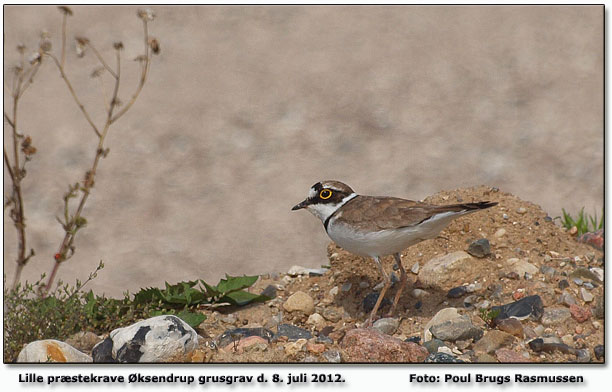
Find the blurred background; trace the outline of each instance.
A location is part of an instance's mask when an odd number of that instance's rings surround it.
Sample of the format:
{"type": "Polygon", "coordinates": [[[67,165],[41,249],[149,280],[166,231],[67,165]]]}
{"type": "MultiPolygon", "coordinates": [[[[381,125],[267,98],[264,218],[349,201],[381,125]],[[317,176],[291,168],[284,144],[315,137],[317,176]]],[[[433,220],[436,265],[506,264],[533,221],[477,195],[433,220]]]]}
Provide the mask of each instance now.
{"type": "MultiPolygon", "coordinates": [[[[60,267],[58,277],[66,282],[83,281],[102,259],[106,266],[89,287],[116,296],[125,291],[201,278],[214,284],[225,273],[236,275],[285,271],[294,264],[315,268],[325,263],[328,240],[320,221],[304,211],[292,212],[291,207],[306,196],[310,186],[321,179],[336,179],[350,184],[358,193],[420,199],[439,191],[484,184],[498,187],[542,206],[552,218],[561,214],[561,207],[575,214],[580,208],[600,216],[603,205],[603,6],[204,6],[151,7],[158,16],[150,25],[150,34],[161,42],[161,55],[154,57],[147,85],[131,110],[112,127],[106,142],[111,154],[101,162],[94,189],[83,212],[89,223],[76,237],[76,255],[60,267]]],[[[64,232],[54,217],[62,214],[62,197],[69,183],[80,181],[92,162],[98,140],[78,109],[52,63],[46,63],[20,103],[20,129],[38,149],[23,183],[29,245],[37,252],[25,268],[22,279],[31,281],[50,271],[64,232]]],[[[125,43],[120,99],[127,102],[138,82],[138,64],[130,61],[142,51],[142,24],[132,6],[74,6],[68,25],[67,74],[97,124],[104,121],[102,88],[89,74],[99,65],[91,52],[77,58],[74,36],[88,37],[111,64],[114,41],[125,43]]],[[[42,30],[48,33],[58,54],[61,34],[61,15],[55,6],[4,6],[4,83],[10,87],[12,67],[18,62],[17,44],[25,43],[28,53],[36,49],[42,30]]],[[[4,273],[10,283],[15,269],[16,232],[6,209],[4,215],[4,273]]],[[[11,182],[4,168],[4,194],[11,193],[11,182]]],[[[4,111],[12,110],[10,96],[4,88],[4,111]]],[[[4,143],[11,142],[9,126],[4,122],[4,143]]]]}

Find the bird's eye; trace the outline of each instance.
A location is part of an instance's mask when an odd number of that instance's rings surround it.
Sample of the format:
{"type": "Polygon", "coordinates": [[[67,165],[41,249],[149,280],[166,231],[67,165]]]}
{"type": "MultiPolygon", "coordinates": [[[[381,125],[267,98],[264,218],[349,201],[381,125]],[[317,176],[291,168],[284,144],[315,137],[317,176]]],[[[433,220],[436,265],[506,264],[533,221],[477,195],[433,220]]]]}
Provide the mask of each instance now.
{"type": "Polygon", "coordinates": [[[332,195],[332,191],[328,189],[322,189],[319,195],[320,198],[325,200],[330,198],[332,195]]]}

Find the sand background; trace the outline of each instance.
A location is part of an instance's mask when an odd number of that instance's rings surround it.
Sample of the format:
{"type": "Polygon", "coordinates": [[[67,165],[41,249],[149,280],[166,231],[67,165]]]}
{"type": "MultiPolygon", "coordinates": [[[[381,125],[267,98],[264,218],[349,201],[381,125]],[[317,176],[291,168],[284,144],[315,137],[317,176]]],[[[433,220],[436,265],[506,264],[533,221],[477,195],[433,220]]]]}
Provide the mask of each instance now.
{"type": "MultiPolygon", "coordinates": [[[[202,278],[213,283],[224,274],[256,274],[285,269],[294,264],[313,267],[326,263],[327,237],[319,221],[306,212],[290,212],[290,208],[305,197],[311,184],[323,179],[339,179],[351,185],[357,192],[420,199],[441,190],[484,184],[494,186],[542,206],[553,217],[563,208],[574,212],[585,206],[588,212],[601,214],[603,196],[603,6],[540,6],[260,7],[152,7],[158,16],[149,29],[161,44],[161,55],[154,58],[148,83],[136,104],[110,131],[107,144],[111,153],[102,163],[84,214],[89,223],[76,239],[77,254],[59,270],[59,278],[69,282],[86,278],[102,258],[106,266],[90,288],[113,295],[170,282],[202,278]]],[[[97,140],[70,97],[55,67],[46,63],[20,104],[21,131],[31,136],[38,152],[28,165],[24,188],[29,244],[37,253],[23,273],[29,281],[50,270],[63,233],[54,217],[62,212],[61,198],[68,185],[80,179],[91,164],[97,140]]],[[[88,75],[98,65],[90,52],[81,60],[75,55],[74,35],[89,37],[109,62],[113,57],[112,42],[122,40],[128,61],[141,52],[141,24],[136,15],[137,6],[74,7],[69,23],[68,75],[98,124],[103,119],[101,86],[88,75]]],[[[10,82],[10,70],[17,60],[16,45],[22,42],[35,49],[41,29],[48,31],[58,54],[61,16],[55,7],[4,6],[4,83],[10,82]]],[[[13,277],[16,237],[13,223],[4,211],[4,274],[13,277]]],[[[127,101],[137,82],[137,64],[125,61],[120,96],[127,101]]],[[[11,192],[5,168],[4,193],[11,192]]],[[[4,89],[5,111],[12,109],[4,89]]],[[[10,141],[5,122],[4,143],[10,141]]]]}

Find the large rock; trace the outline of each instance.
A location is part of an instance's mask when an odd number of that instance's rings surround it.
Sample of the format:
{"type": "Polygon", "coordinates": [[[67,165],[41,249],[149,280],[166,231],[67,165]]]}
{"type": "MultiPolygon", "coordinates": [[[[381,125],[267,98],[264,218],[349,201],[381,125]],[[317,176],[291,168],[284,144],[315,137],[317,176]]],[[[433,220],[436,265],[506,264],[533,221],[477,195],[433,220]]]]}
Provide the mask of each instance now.
{"type": "Polygon", "coordinates": [[[40,340],[32,342],[25,346],[18,355],[16,362],[21,363],[44,362],[85,363],[92,362],[92,358],[76,349],[68,344],[57,340],[49,339],[45,340],[40,340]]]}
{"type": "Polygon", "coordinates": [[[94,347],[92,354],[94,362],[117,362],[124,363],[147,362],[184,362],[198,345],[198,337],[196,331],[178,317],[171,315],[163,315],[144,320],[127,327],[113,330],[109,337],[94,347]]]}
{"type": "Polygon", "coordinates": [[[354,329],[347,332],[342,341],[342,346],[350,362],[423,362],[429,353],[425,348],[415,343],[403,341],[372,329],[354,329]]]}
{"type": "Polygon", "coordinates": [[[419,281],[425,285],[431,287],[439,287],[447,290],[457,286],[457,283],[473,279],[482,264],[487,261],[479,260],[472,257],[467,253],[463,251],[457,251],[452,253],[436,257],[429,260],[420,270],[418,274],[419,281]]]}

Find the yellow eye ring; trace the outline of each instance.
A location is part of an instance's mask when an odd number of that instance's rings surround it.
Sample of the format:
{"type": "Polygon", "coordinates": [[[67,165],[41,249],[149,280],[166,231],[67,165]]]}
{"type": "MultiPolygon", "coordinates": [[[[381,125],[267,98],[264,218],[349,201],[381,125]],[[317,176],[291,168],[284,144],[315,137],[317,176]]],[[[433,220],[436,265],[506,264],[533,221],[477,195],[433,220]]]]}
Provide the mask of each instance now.
{"type": "Polygon", "coordinates": [[[325,200],[329,199],[332,195],[332,191],[328,189],[324,189],[320,191],[319,197],[324,200],[325,200]]]}

